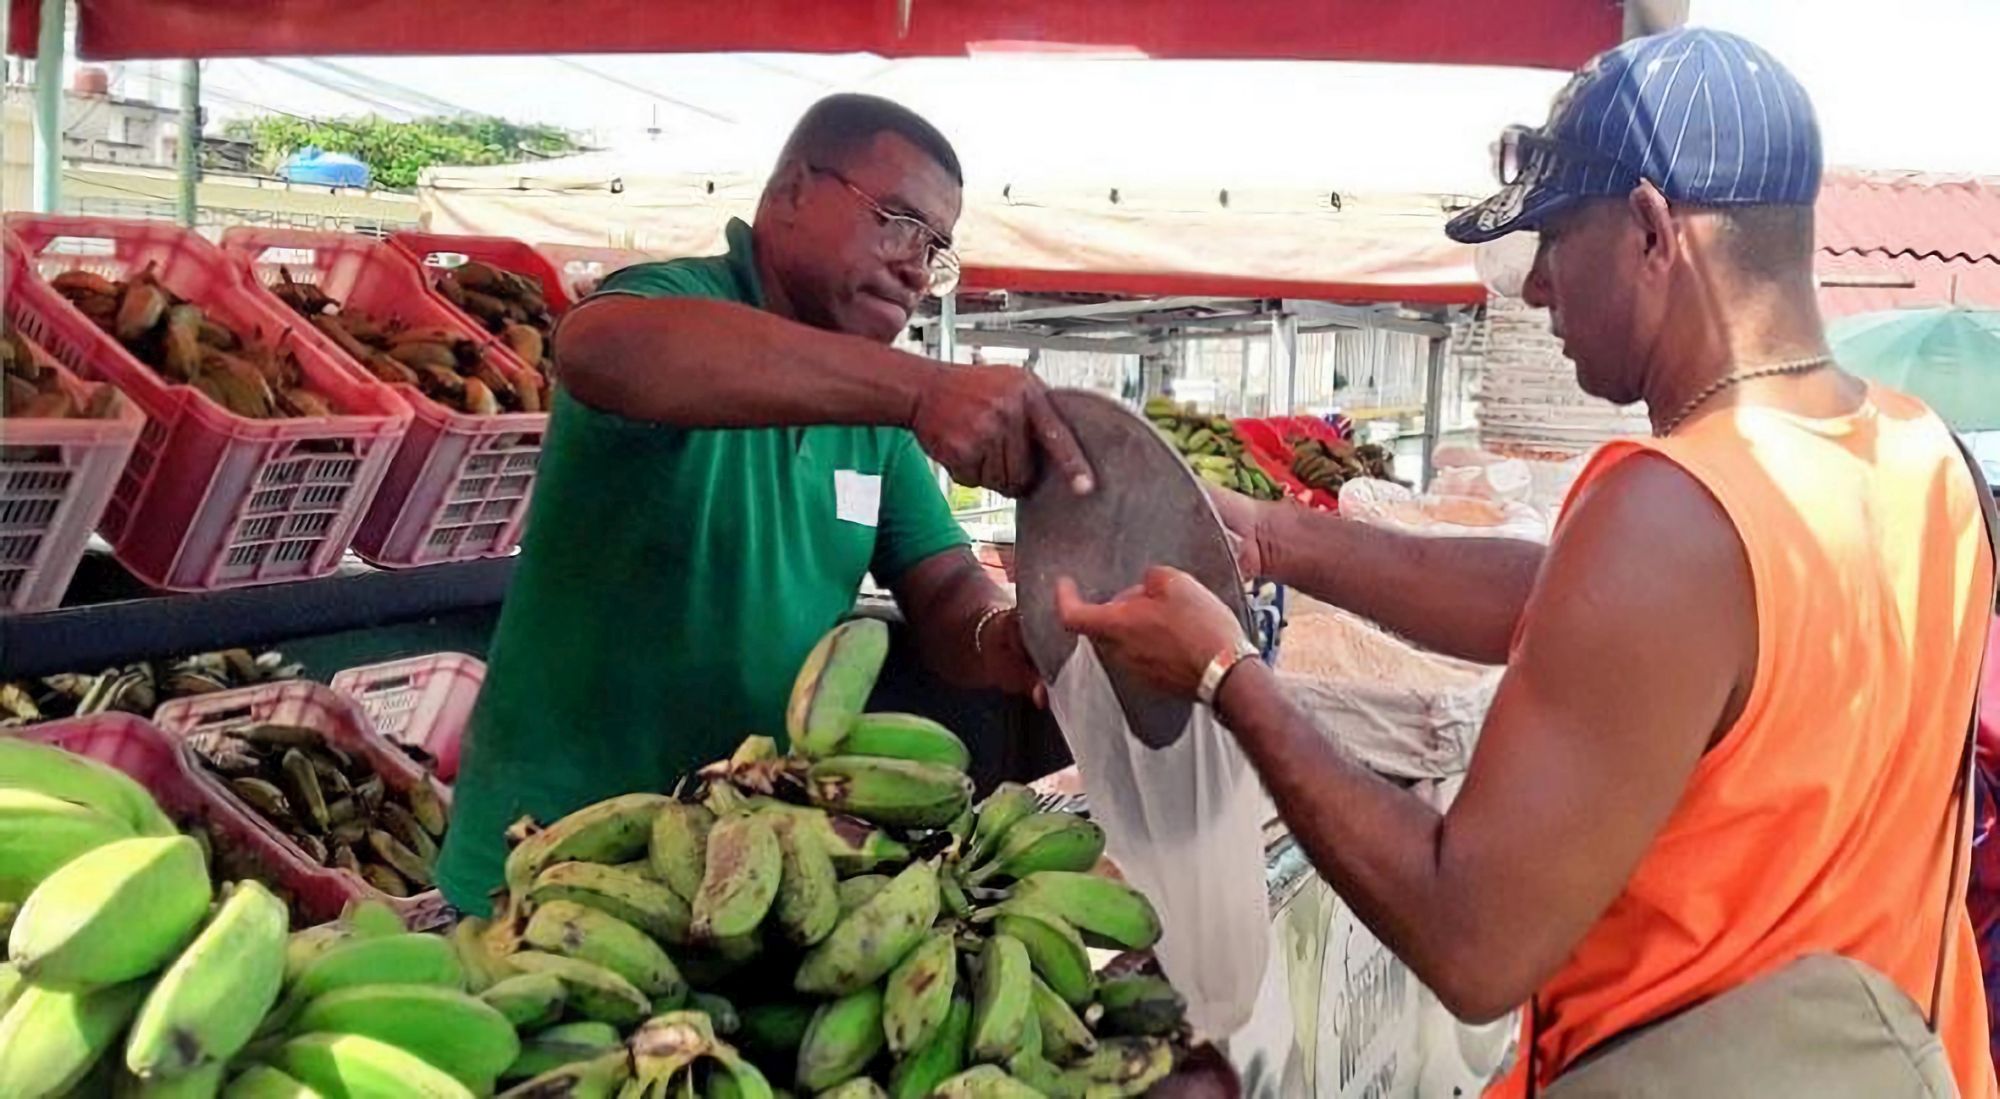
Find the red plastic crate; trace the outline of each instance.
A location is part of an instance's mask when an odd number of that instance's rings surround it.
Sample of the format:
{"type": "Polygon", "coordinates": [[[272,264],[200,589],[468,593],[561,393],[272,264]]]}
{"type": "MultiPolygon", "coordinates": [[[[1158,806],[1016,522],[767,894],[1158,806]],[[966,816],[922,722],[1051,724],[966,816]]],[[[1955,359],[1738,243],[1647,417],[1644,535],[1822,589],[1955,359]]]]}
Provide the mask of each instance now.
{"type": "Polygon", "coordinates": [[[663,257],[634,249],[612,247],[541,243],[532,246],[547,258],[556,269],[564,291],[572,302],[577,302],[588,296],[605,275],[631,265],[659,260],[663,257]]]}
{"type": "MultiPolygon", "coordinates": [[[[439,234],[411,231],[400,231],[390,234],[390,242],[414,258],[429,271],[442,270],[473,259],[539,281],[551,314],[560,318],[575,302],[560,271],[548,256],[525,242],[505,237],[439,234]]],[[[470,323],[483,328],[476,319],[462,313],[470,323]]]]}
{"type": "MultiPolygon", "coordinates": [[[[315,729],[332,745],[364,758],[391,789],[404,790],[427,784],[449,808],[450,789],[434,780],[406,754],[374,732],[367,717],[354,701],[325,685],[308,681],[292,681],[249,687],[172,700],[160,706],[153,720],[167,736],[183,740],[196,732],[230,729],[253,724],[284,724],[315,729]]],[[[245,808],[241,809],[270,839],[296,860],[301,874],[338,879],[349,897],[364,896],[383,901],[399,912],[413,928],[434,926],[444,918],[445,904],[439,891],[430,890],[405,898],[390,897],[348,871],[318,865],[279,829],[245,808]]],[[[226,783],[190,758],[189,766],[196,778],[233,803],[237,799],[226,783]]]]}
{"type": "Polygon", "coordinates": [[[384,385],[357,376],[313,342],[294,334],[306,323],[266,305],[219,250],[192,233],[162,222],[8,214],[6,318],[85,380],[111,382],[138,404],[148,420],[98,525],[123,564],[148,585],[175,590],[210,590],[329,574],[336,568],[409,425],[410,409],[384,385]],[[256,420],[232,414],[191,387],[166,383],[62,297],[42,277],[77,268],[120,279],[150,264],[163,284],[241,334],[273,343],[290,341],[307,384],[339,410],[334,416],[256,420]]]}
{"type": "Polygon", "coordinates": [[[1281,486],[1288,498],[1318,510],[1337,510],[1337,497],[1307,486],[1292,473],[1291,466],[1294,455],[1290,446],[1284,442],[1292,418],[1244,419],[1232,421],[1250,454],[1264,472],[1281,486]]]}
{"type": "Polygon", "coordinates": [[[434,774],[445,784],[455,780],[463,736],[487,671],[482,661],[460,653],[439,653],[347,669],[331,677],[332,688],[352,698],[373,721],[376,731],[388,740],[421,749],[435,759],[434,774]]]}
{"type": "Polygon", "coordinates": [[[112,712],[39,724],[16,731],[23,738],[51,744],[118,768],[144,786],[173,821],[184,830],[206,834],[214,873],[225,881],[248,877],[265,883],[290,901],[296,927],[337,918],[349,901],[365,895],[355,889],[348,874],[336,876],[311,864],[287,844],[274,843],[267,826],[228,795],[222,794],[176,740],[142,717],[112,712]]]}
{"type": "MultiPolygon", "coordinates": [[[[547,413],[510,413],[492,416],[468,415],[435,403],[413,386],[392,387],[414,411],[411,426],[352,542],[356,552],[372,563],[390,568],[507,555],[519,544],[547,424],[547,413]]],[[[407,252],[367,237],[305,231],[232,228],[222,237],[222,247],[262,285],[276,284],[282,267],[295,281],[315,283],[336,300],[377,318],[416,327],[444,326],[480,343],[484,355],[511,378],[535,371],[483,328],[430,293],[426,278],[407,252]]],[[[331,355],[353,362],[333,341],[308,324],[301,328],[331,355]]],[[[273,308],[290,308],[273,298],[273,308]]]]}
{"type": "MultiPolygon", "coordinates": [[[[147,420],[134,402],[121,399],[115,419],[0,418],[0,612],[40,611],[58,605],[147,420]]],[[[59,376],[59,383],[79,407],[86,407],[107,384],[83,381],[30,340],[23,341],[36,361],[59,376]]]]}

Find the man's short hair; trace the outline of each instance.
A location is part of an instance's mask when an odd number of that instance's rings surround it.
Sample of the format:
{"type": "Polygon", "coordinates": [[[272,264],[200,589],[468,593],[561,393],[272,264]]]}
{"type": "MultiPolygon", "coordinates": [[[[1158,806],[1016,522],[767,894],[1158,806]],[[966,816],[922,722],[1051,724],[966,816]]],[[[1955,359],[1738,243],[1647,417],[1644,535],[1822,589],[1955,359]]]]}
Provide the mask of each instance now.
{"type": "Polygon", "coordinates": [[[1719,220],[1721,228],[1718,238],[1729,261],[1743,274],[1763,280],[1787,280],[1811,273],[1815,249],[1814,208],[1808,205],[1761,205],[1737,207],[1708,208],[1719,220]]]}
{"type": "Polygon", "coordinates": [[[780,164],[800,159],[809,165],[838,165],[882,132],[894,133],[916,145],[947,171],[956,184],[963,185],[963,172],[953,146],[938,129],[910,109],[882,97],[852,93],[830,95],[814,104],[798,122],[779,157],[780,164]]]}

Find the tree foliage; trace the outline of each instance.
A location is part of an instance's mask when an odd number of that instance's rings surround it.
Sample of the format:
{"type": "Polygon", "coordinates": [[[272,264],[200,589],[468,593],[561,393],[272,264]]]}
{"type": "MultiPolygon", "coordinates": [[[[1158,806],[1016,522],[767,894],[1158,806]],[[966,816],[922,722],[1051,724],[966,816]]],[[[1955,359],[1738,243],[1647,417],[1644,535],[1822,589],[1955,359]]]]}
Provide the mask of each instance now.
{"type": "Polygon", "coordinates": [[[292,116],[270,115],[230,121],[224,128],[230,136],[253,141],[262,167],[273,172],[290,155],[309,146],[352,156],[369,166],[376,185],[395,188],[413,188],[422,169],[437,165],[487,165],[523,160],[533,154],[560,155],[580,149],[572,135],[556,127],[516,123],[493,117],[427,118],[403,123],[371,115],[312,121],[292,116]]]}

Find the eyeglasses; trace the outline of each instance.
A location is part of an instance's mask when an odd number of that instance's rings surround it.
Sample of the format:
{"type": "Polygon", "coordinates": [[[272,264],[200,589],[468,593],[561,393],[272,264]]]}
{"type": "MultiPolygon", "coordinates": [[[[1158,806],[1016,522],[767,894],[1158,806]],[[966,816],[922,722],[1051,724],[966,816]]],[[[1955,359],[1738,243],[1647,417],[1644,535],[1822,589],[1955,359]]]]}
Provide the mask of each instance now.
{"type": "Polygon", "coordinates": [[[1591,148],[1548,136],[1530,127],[1515,125],[1507,128],[1495,146],[1495,171],[1502,186],[1510,186],[1525,180],[1532,182],[1555,171],[1558,163],[1576,165],[1591,169],[1605,169],[1614,179],[1625,178],[1636,182],[1641,173],[1616,158],[1591,148]]]}
{"type": "Polygon", "coordinates": [[[941,297],[952,292],[960,278],[960,266],[949,239],[918,218],[893,212],[885,208],[874,198],[836,170],[809,164],[809,170],[833,178],[854,195],[876,218],[880,231],[880,250],[884,258],[897,259],[922,254],[929,277],[927,293],[941,297]]]}

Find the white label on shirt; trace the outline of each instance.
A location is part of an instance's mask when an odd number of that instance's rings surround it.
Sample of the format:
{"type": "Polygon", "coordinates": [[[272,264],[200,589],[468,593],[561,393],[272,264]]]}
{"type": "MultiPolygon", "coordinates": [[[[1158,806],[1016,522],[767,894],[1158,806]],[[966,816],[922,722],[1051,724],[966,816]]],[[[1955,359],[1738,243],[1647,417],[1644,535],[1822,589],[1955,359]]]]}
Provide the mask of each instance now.
{"type": "Polygon", "coordinates": [[[877,526],[880,508],[882,478],[878,475],[864,474],[850,470],[836,470],[834,474],[837,519],[873,528],[877,526]]]}

